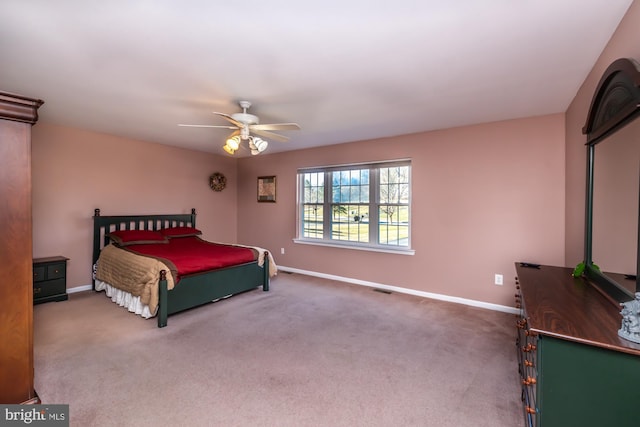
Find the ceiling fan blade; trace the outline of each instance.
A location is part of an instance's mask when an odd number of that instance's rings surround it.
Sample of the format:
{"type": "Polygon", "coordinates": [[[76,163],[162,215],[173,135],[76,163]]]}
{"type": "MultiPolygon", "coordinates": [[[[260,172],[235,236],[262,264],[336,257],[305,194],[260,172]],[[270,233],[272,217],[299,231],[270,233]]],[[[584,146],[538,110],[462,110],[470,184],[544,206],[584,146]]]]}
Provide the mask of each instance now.
{"type": "Polygon", "coordinates": [[[213,112],[213,114],[215,114],[225,119],[238,127],[242,128],[244,124],[243,123],[236,120],[234,118],[227,114],[218,112],[213,112]]]}
{"type": "Polygon", "coordinates": [[[250,125],[250,129],[255,130],[262,130],[266,131],[277,130],[300,130],[300,126],[296,123],[275,123],[273,124],[260,124],[250,125]]]}
{"type": "Polygon", "coordinates": [[[287,142],[289,141],[289,137],[288,137],[264,130],[256,129],[252,127],[251,129],[252,133],[277,141],[282,142],[287,142]]]}
{"type": "Polygon", "coordinates": [[[178,124],[178,126],[185,127],[189,127],[208,128],[214,128],[233,129],[237,129],[237,127],[235,126],[229,126],[209,125],[205,125],[185,124],[178,124]]]}

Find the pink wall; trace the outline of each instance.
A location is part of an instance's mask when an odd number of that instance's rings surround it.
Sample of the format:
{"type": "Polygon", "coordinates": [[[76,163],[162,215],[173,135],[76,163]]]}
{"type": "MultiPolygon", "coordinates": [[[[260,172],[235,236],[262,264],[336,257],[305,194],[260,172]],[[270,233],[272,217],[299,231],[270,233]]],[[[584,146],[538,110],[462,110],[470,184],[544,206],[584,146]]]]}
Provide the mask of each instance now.
{"type": "Polygon", "coordinates": [[[68,257],[68,288],[91,284],[92,228],[92,216],[95,208],[100,208],[103,215],[166,213],[189,213],[191,208],[197,208],[197,224],[206,238],[217,241],[236,242],[236,222],[236,159],[151,143],[132,140],[39,122],[33,128],[32,144],[33,226],[33,257],[61,255],[68,257]],[[222,172],[228,179],[227,188],[221,192],[211,191],[207,178],[215,171],[222,172]]]}
{"type": "Polygon", "coordinates": [[[566,113],[566,220],[566,241],[565,258],[568,266],[574,266],[583,260],[585,187],[586,183],[586,149],[584,145],[586,138],[580,130],[584,126],[594,92],[603,73],[610,64],[618,58],[627,57],[640,61],[640,45],[637,41],[640,37],[640,2],[633,2],[619,26],[576,95],[566,113]]]}
{"type": "Polygon", "coordinates": [[[283,266],[394,286],[512,306],[513,292],[514,262],[519,260],[564,266],[564,115],[556,115],[500,122],[440,131],[245,158],[238,160],[238,239],[240,243],[264,246],[275,254],[277,263],[283,266]],[[399,158],[412,158],[412,242],[415,255],[411,256],[296,244],[292,242],[296,232],[296,168],[399,158]],[[277,175],[277,203],[256,203],[256,178],[262,175],[277,175]],[[505,275],[505,286],[493,285],[495,272],[505,275]],[[285,248],[285,255],[280,255],[280,248],[285,248]]]}

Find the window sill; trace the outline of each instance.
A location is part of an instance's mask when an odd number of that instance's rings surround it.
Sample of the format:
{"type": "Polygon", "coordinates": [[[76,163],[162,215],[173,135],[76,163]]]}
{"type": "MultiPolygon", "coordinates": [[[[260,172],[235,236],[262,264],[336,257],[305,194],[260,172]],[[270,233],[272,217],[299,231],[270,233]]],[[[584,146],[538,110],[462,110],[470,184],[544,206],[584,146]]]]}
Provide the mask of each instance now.
{"type": "Polygon", "coordinates": [[[407,255],[411,256],[415,255],[415,250],[411,249],[403,249],[405,248],[396,249],[373,246],[365,246],[344,244],[332,242],[312,240],[302,239],[297,239],[293,239],[294,243],[307,245],[331,247],[343,249],[348,249],[375,252],[387,253],[401,255],[407,255]]]}

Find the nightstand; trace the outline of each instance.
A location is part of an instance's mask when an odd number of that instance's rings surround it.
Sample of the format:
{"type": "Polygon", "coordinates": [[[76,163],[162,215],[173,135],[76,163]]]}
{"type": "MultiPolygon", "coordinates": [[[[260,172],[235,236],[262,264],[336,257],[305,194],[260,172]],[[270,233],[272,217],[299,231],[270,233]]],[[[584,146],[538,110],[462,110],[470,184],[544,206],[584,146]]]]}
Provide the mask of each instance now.
{"type": "Polygon", "coordinates": [[[69,299],[66,291],[66,265],[68,258],[61,256],[53,256],[55,257],[37,258],[33,259],[33,288],[34,304],[55,301],[61,301],[69,299]]]}

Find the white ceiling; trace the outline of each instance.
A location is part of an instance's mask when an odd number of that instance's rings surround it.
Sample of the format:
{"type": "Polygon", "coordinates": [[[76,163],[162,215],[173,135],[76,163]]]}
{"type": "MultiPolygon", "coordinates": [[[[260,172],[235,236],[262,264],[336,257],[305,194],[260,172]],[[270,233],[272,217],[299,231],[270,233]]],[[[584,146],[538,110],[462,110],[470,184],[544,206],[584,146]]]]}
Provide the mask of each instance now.
{"type": "Polygon", "coordinates": [[[333,0],[312,1],[274,0],[215,1],[207,0],[1,0],[0,5],[0,90],[43,99],[40,120],[126,137],[226,155],[221,148],[230,130],[177,127],[177,123],[228,124],[210,112],[239,113],[237,101],[245,99],[254,103],[249,112],[260,116],[261,123],[297,122],[303,130],[282,132],[291,138],[290,143],[271,142],[268,153],[565,111],[632,1],[626,0],[333,0]]]}

